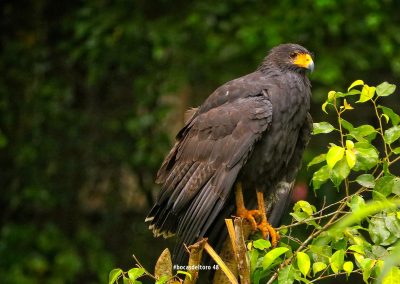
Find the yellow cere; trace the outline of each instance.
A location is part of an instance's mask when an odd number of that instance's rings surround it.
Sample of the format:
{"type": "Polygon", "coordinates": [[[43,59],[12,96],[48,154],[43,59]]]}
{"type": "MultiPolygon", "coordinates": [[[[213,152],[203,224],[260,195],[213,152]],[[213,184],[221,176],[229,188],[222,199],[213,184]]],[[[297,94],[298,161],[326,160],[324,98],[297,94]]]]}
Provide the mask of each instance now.
{"type": "Polygon", "coordinates": [[[298,53],[293,62],[295,64],[300,67],[307,68],[313,63],[313,61],[310,55],[306,53],[298,53]]]}

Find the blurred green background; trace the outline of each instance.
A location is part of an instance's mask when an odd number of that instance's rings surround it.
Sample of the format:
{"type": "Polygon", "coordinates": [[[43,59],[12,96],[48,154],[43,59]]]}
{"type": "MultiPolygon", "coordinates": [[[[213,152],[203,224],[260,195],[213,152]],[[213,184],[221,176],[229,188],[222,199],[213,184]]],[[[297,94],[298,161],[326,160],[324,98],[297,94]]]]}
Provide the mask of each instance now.
{"type": "MultiPolygon", "coordinates": [[[[173,141],[174,134],[182,126],[185,109],[199,104],[220,84],[254,70],[270,48],[280,43],[293,42],[302,44],[315,54],[316,71],[310,76],[313,86],[312,114],[317,122],[322,116],[321,103],[330,89],[341,90],[358,78],[372,85],[385,81],[400,85],[400,0],[354,0],[258,1],[252,0],[210,1],[125,0],[67,1],[34,0],[30,1],[1,1],[0,68],[0,283],[105,283],[110,270],[115,267],[126,269],[133,266],[133,253],[148,267],[153,266],[157,256],[168,243],[153,238],[143,221],[158,189],[154,182],[155,173],[173,141]]],[[[320,152],[325,141],[314,138],[305,156],[306,160],[320,152]]],[[[303,171],[301,177],[310,196],[314,195],[307,185],[312,172],[303,171]]],[[[362,121],[370,119],[368,113],[352,114],[362,121]]],[[[398,100],[390,106],[399,111],[398,100]]]]}

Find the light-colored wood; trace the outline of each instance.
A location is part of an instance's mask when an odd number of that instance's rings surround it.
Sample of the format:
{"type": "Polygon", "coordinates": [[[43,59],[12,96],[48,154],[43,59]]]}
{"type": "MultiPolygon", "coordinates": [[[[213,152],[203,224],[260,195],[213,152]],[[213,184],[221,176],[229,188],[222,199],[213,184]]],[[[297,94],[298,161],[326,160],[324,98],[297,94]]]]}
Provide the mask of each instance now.
{"type": "Polygon", "coordinates": [[[215,282],[215,276],[213,283],[218,284],[218,283],[223,284],[227,283],[238,284],[237,278],[232,272],[221,258],[215,251],[207,242],[204,247],[208,254],[209,254],[226,276],[229,282],[215,282]]]}
{"type": "Polygon", "coordinates": [[[195,284],[198,278],[199,274],[199,267],[201,262],[203,249],[207,241],[207,239],[205,238],[187,248],[190,254],[189,255],[188,267],[192,268],[194,268],[186,271],[191,275],[191,277],[187,276],[185,277],[184,284],[195,284]]]}

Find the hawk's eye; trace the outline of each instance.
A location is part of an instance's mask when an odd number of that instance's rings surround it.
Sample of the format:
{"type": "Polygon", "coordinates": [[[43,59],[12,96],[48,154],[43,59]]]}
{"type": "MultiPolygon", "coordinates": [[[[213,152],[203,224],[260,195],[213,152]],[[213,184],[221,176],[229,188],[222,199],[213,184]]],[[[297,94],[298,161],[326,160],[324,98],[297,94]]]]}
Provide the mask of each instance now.
{"type": "Polygon", "coordinates": [[[292,52],[291,54],[290,52],[290,58],[292,58],[292,59],[296,57],[297,55],[297,53],[296,52],[292,52]]]}

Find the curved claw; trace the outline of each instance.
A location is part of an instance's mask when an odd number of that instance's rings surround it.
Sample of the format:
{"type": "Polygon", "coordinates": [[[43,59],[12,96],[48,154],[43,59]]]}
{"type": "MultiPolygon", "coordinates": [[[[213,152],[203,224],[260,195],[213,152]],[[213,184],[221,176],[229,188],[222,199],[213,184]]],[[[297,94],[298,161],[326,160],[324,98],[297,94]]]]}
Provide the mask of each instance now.
{"type": "Polygon", "coordinates": [[[245,219],[249,220],[250,223],[254,231],[258,229],[260,230],[264,239],[270,237],[271,243],[274,248],[277,244],[280,237],[278,233],[271,225],[267,220],[266,211],[265,209],[263,192],[257,191],[257,195],[258,209],[256,210],[247,210],[244,205],[242,186],[239,181],[236,185],[236,196],[237,216],[245,219]],[[257,224],[257,218],[260,221],[257,224]]]}
{"type": "Polygon", "coordinates": [[[261,232],[263,236],[264,240],[265,239],[268,237],[270,237],[272,247],[276,247],[280,237],[278,232],[270,225],[268,221],[264,221],[263,219],[257,227],[261,232]]]}
{"type": "Polygon", "coordinates": [[[251,225],[253,230],[257,230],[257,229],[259,225],[257,224],[256,217],[259,217],[260,215],[260,214],[259,210],[247,210],[247,209],[243,207],[238,209],[237,212],[236,216],[241,218],[246,219],[250,222],[251,225]]]}

